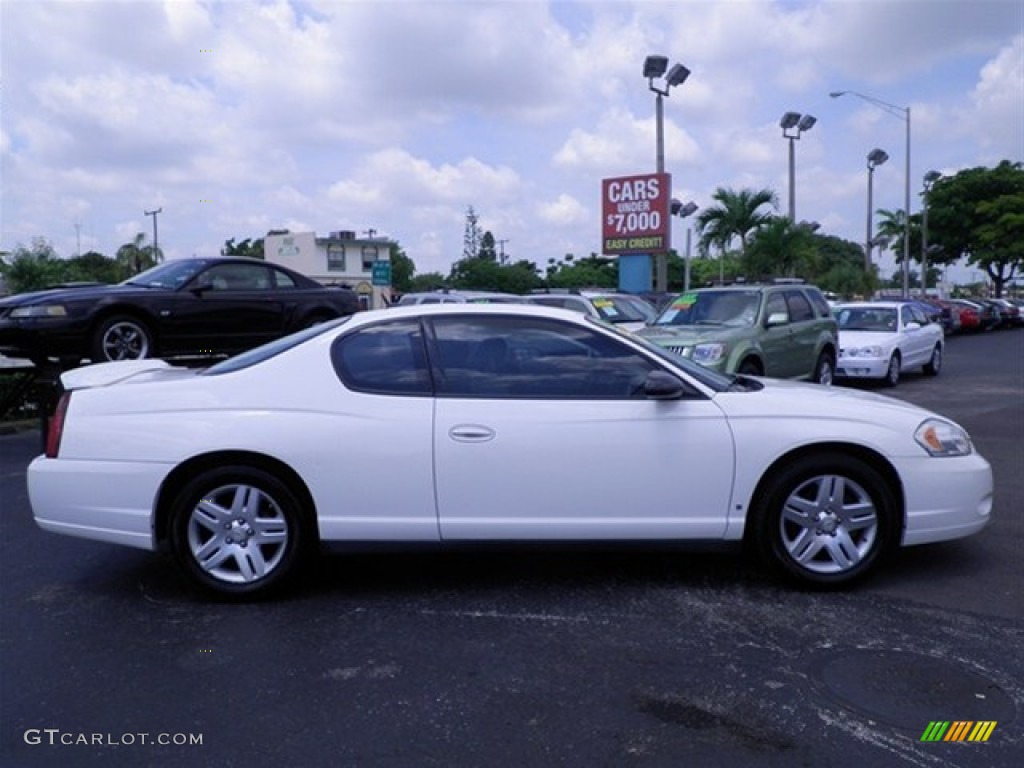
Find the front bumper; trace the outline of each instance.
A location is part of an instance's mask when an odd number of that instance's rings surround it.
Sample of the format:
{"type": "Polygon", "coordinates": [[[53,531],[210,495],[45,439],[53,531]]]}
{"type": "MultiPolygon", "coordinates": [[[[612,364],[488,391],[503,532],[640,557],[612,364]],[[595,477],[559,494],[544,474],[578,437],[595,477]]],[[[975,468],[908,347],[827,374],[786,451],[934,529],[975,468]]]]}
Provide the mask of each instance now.
{"type": "Polygon", "coordinates": [[[906,518],[902,544],[907,546],[955,539],[969,536],[983,529],[990,521],[993,502],[993,477],[991,467],[983,457],[975,453],[968,456],[944,458],[926,457],[901,460],[896,465],[903,480],[906,503],[906,518]]]}
{"type": "Polygon", "coordinates": [[[854,357],[840,357],[837,363],[836,376],[847,378],[883,378],[888,374],[889,358],[854,357]]]}
{"type": "Polygon", "coordinates": [[[8,357],[33,359],[71,355],[86,356],[87,338],[81,323],[70,320],[11,319],[4,318],[0,320],[0,353],[8,357]]]}

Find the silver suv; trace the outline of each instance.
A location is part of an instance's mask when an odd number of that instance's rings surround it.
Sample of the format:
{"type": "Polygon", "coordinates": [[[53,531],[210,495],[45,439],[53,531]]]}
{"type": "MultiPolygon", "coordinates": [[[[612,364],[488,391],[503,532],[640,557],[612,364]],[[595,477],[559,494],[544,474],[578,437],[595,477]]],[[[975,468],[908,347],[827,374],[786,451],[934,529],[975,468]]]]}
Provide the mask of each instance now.
{"type": "Polygon", "coordinates": [[[638,333],[649,341],[720,372],[808,380],[828,385],[832,383],[835,372],[838,344],[837,324],[822,293],[815,287],[789,280],[768,284],[736,284],[696,290],[681,294],[671,301],[653,323],[638,333]]]}

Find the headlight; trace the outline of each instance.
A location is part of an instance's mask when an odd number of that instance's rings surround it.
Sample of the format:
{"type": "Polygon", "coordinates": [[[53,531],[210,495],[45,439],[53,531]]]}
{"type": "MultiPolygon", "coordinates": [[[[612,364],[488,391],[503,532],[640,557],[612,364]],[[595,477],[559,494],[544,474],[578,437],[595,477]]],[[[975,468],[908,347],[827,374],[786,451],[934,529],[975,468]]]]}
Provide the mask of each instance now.
{"type": "Polygon", "coordinates": [[[712,363],[717,361],[724,357],[726,348],[724,344],[718,343],[708,343],[706,344],[699,344],[694,347],[693,352],[692,359],[697,362],[702,363],[712,363]]]}
{"type": "Polygon", "coordinates": [[[43,304],[18,307],[14,308],[9,315],[12,319],[23,318],[64,317],[68,314],[64,305],[54,304],[43,304]]]}
{"type": "Polygon", "coordinates": [[[917,429],[914,435],[915,439],[931,456],[940,457],[969,455],[973,450],[969,435],[961,428],[951,423],[937,419],[927,419],[917,429]]]}
{"type": "Polygon", "coordinates": [[[856,347],[845,350],[847,356],[852,357],[883,357],[882,347],[878,346],[866,346],[858,348],[856,347]]]}

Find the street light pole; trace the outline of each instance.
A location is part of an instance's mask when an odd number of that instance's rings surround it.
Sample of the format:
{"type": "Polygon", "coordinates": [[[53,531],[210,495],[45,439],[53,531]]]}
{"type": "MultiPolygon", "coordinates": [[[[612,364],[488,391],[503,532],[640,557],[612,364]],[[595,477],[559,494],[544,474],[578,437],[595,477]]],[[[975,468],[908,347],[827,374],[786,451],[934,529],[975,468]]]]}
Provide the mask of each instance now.
{"type": "Polygon", "coordinates": [[[923,178],[922,236],[921,269],[921,295],[923,299],[927,296],[928,264],[929,247],[928,242],[928,218],[929,194],[932,186],[942,175],[938,172],[933,170],[927,172],[923,178]]]}
{"type": "MultiPolygon", "coordinates": [[[[662,175],[665,171],[664,146],[664,114],[663,97],[668,96],[671,87],[680,85],[690,76],[690,70],[678,62],[668,69],[668,57],[661,55],[648,55],[644,63],[643,76],[648,79],[649,87],[656,95],[656,172],[662,175]],[[655,84],[655,79],[664,77],[665,84],[663,88],[658,88],[655,84]]],[[[667,289],[667,253],[655,254],[656,266],[655,290],[664,293],[667,289]]]]}
{"type": "Polygon", "coordinates": [[[154,264],[158,261],[158,240],[157,215],[162,212],[162,207],[151,211],[144,211],[144,215],[152,216],[153,220],[153,254],[154,264]]]}
{"type": "Polygon", "coordinates": [[[796,223],[795,202],[795,141],[799,139],[802,133],[811,129],[817,121],[813,115],[804,115],[794,112],[785,112],[780,121],[780,126],[783,130],[783,137],[789,140],[789,217],[791,222],[796,223]],[[790,133],[794,128],[796,133],[790,133]]]}
{"type": "Polygon", "coordinates": [[[868,181],[867,196],[866,236],[865,245],[865,269],[870,274],[872,267],[872,251],[874,243],[872,235],[873,209],[873,175],[875,167],[885,163],[888,158],[887,153],[876,147],[867,156],[868,181]]]}
{"type": "MultiPolygon", "coordinates": [[[[685,204],[678,200],[673,198],[670,202],[670,210],[672,214],[684,219],[697,211],[699,207],[694,202],[690,201],[685,204]]],[[[690,263],[691,241],[691,231],[689,226],[686,231],[686,243],[684,259],[684,291],[689,291],[690,287],[690,263]]]]}
{"type": "Polygon", "coordinates": [[[902,107],[889,103],[877,98],[854,91],[837,91],[830,93],[830,97],[835,98],[848,94],[856,96],[872,104],[893,115],[905,120],[906,126],[905,174],[904,194],[905,206],[904,239],[902,273],[902,298],[909,298],[910,223],[910,179],[911,157],[911,110],[909,106],[902,107]]]}

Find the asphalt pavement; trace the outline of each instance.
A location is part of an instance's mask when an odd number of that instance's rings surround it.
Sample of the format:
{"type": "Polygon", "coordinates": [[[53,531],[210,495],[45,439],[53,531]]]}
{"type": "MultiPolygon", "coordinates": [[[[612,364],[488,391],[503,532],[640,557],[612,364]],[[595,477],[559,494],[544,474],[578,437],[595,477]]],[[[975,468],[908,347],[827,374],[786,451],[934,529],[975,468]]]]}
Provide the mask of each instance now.
{"type": "Polygon", "coordinates": [[[965,426],[996,472],[994,523],[972,539],[901,550],[866,584],[845,592],[804,591],[775,581],[737,554],[663,548],[633,549],[497,548],[464,552],[358,552],[324,556],[294,592],[276,601],[236,605],[211,601],[189,588],[168,557],[45,533],[31,522],[23,471],[41,442],[35,429],[0,436],[0,767],[46,766],[587,766],[1020,766],[1024,752],[1024,503],[1024,330],[950,339],[944,372],[937,379],[910,373],[891,394],[942,412],[965,426]],[[921,740],[947,722],[949,735],[958,723],[990,723],[974,735],[986,741],[921,740]]]}

